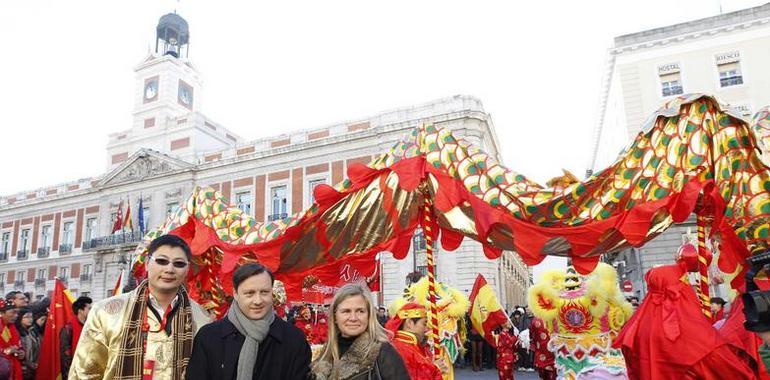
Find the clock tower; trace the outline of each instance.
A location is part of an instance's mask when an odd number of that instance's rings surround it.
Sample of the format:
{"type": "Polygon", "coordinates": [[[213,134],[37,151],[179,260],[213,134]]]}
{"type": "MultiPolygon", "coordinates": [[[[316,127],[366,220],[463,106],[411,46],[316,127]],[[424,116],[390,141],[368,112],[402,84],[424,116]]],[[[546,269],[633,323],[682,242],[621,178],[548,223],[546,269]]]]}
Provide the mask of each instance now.
{"type": "Polygon", "coordinates": [[[151,52],[134,68],[136,88],[134,97],[133,122],[130,130],[111,134],[108,146],[108,170],[124,162],[132,153],[144,148],[149,148],[194,163],[202,152],[234,146],[241,140],[238,136],[204,116],[200,111],[201,105],[202,83],[200,74],[188,58],[190,35],[187,21],[175,13],[168,13],[159,19],[156,29],[155,51],[151,52]]]}

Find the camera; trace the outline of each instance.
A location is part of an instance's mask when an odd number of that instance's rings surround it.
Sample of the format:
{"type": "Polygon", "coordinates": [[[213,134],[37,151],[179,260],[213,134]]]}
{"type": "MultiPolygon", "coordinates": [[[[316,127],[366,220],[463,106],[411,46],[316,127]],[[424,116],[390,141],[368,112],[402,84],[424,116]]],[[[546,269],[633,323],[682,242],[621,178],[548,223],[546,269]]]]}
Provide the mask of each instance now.
{"type": "Polygon", "coordinates": [[[761,291],[753,279],[770,264],[770,251],[765,251],[751,256],[747,260],[751,266],[745,275],[746,283],[746,292],[741,295],[744,305],[744,313],[746,320],[743,326],[748,330],[754,332],[765,332],[770,331],[770,290],[766,291],[761,291]]]}

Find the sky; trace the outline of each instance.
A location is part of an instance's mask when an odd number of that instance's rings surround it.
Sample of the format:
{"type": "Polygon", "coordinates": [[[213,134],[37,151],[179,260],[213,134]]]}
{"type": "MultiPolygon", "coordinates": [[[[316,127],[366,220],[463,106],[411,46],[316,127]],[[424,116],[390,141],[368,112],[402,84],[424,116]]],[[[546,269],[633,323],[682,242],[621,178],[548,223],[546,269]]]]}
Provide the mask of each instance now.
{"type": "MultiPolygon", "coordinates": [[[[204,79],[200,111],[248,140],[370,116],[389,109],[408,106],[458,94],[477,96],[491,115],[501,145],[503,164],[541,183],[567,169],[582,178],[589,161],[603,73],[613,37],[718,14],[762,4],[763,1],[729,0],[565,1],[387,1],[173,1],[167,0],[77,1],[26,1],[0,2],[0,168],[0,196],[102,174],[107,167],[106,146],[108,134],[130,129],[136,82],[132,71],[155,45],[155,27],[161,15],[175,10],[189,22],[191,37],[189,57],[204,79]]],[[[549,260],[534,271],[557,265],[562,261],[549,260]]]]}

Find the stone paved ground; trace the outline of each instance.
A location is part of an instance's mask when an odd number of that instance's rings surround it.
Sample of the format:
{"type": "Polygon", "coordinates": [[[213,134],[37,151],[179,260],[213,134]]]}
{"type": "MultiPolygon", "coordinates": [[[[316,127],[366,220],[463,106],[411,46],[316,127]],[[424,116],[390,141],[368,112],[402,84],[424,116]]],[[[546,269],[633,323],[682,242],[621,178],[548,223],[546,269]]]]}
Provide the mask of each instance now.
{"type": "MultiPolygon", "coordinates": [[[[455,379],[459,380],[474,379],[488,379],[486,380],[498,379],[497,370],[495,369],[486,369],[480,372],[473,372],[471,369],[468,368],[464,369],[455,369],[455,379]]],[[[536,372],[531,372],[517,371],[514,377],[517,380],[535,380],[539,379],[539,378],[536,372]]]]}

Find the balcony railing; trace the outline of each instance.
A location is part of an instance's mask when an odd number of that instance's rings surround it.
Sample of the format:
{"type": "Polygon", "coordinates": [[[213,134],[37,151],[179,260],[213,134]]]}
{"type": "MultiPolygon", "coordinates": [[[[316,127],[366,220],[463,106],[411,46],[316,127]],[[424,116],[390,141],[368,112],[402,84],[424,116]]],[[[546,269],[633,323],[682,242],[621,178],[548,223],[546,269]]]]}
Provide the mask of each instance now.
{"type": "Polygon", "coordinates": [[[268,216],[268,221],[273,221],[281,219],[284,219],[288,217],[288,214],[286,213],[282,213],[278,214],[272,214],[268,216]]]}
{"type": "Polygon", "coordinates": [[[90,274],[81,274],[80,277],[80,281],[82,282],[87,281],[91,281],[92,279],[92,275],[90,274]]]}
{"type": "Polygon", "coordinates": [[[8,253],[6,252],[0,252],[0,262],[4,262],[8,260],[8,253]]]}
{"type": "Polygon", "coordinates": [[[38,258],[44,258],[49,256],[50,251],[50,247],[41,247],[37,249],[37,254],[38,258]]]}
{"type": "Polygon", "coordinates": [[[59,254],[68,254],[72,252],[72,244],[60,244],[59,249],[59,254]]]}
{"type": "Polygon", "coordinates": [[[92,239],[83,242],[82,247],[84,251],[107,247],[135,243],[142,241],[143,235],[138,231],[130,231],[123,233],[119,233],[112,235],[92,239]]]}
{"type": "Polygon", "coordinates": [[[36,278],[34,282],[35,286],[45,286],[46,284],[46,279],[42,278],[36,278]]]}
{"type": "Polygon", "coordinates": [[[663,87],[662,92],[663,96],[668,96],[679,95],[683,94],[683,87],[681,86],[673,86],[671,87],[663,87]]]}
{"type": "Polygon", "coordinates": [[[25,283],[25,281],[23,280],[15,280],[14,282],[14,286],[17,288],[23,288],[25,283]]]}
{"type": "Polygon", "coordinates": [[[26,250],[20,250],[18,251],[17,252],[17,260],[26,260],[28,257],[28,251],[26,250]]]}
{"type": "Polygon", "coordinates": [[[723,87],[727,87],[732,86],[739,85],[743,84],[743,80],[741,75],[737,76],[727,77],[720,78],[720,86],[723,87]]]}

